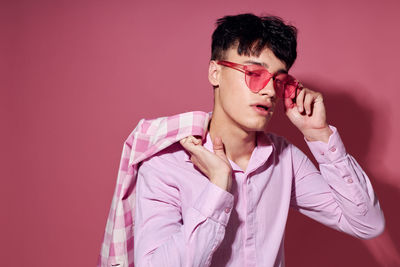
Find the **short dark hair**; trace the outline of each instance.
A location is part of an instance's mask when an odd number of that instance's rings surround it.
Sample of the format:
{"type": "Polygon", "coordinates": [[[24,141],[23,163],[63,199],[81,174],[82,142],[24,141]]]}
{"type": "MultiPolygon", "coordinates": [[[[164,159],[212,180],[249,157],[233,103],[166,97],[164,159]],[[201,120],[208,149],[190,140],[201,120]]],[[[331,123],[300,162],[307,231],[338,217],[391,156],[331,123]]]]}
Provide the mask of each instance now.
{"type": "Polygon", "coordinates": [[[225,16],[217,20],[216,24],[216,28],[212,35],[212,45],[211,60],[223,60],[225,55],[225,51],[232,47],[237,46],[237,51],[239,55],[255,56],[259,56],[263,49],[267,47],[272,50],[276,57],[285,63],[287,70],[292,66],[297,56],[296,48],[297,46],[297,30],[294,26],[286,24],[280,17],[274,16],[264,16],[260,17],[250,13],[231,16],[225,16]]]}

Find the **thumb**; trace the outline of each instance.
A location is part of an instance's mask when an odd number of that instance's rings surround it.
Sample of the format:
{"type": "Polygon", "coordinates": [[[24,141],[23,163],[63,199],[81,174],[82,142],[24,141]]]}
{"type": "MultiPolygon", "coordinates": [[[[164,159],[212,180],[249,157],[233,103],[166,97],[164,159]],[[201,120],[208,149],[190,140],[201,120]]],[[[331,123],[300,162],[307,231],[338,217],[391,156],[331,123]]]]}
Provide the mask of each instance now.
{"type": "Polygon", "coordinates": [[[224,145],[223,145],[221,137],[217,136],[217,138],[216,136],[213,143],[213,147],[214,153],[222,158],[226,158],[226,155],[224,149],[224,145]]]}

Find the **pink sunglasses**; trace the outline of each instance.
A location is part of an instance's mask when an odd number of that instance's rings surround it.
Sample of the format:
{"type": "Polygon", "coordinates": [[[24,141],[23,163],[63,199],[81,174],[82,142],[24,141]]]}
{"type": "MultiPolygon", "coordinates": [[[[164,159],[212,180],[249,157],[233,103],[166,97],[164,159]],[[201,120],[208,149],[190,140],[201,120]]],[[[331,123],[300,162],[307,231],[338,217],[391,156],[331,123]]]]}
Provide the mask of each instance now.
{"type": "Polygon", "coordinates": [[[283,71],[278,72],[273,75],[267,69],[262,66],[254,64],[250,65],[244,65],[228,61],[222,61],[217,61],[217,65],[218,64],[238,70],[245,73],[245,80],[247,85],[250,90],[256,93],[263,89],[267,85],[272,77],[274,88],[278,97],[283,98],[289,98],[295,94],[293,101],[296,101],[297,93],[298,89],[302,90],[302,87],[298,81],[294,77],[283,71]]]}

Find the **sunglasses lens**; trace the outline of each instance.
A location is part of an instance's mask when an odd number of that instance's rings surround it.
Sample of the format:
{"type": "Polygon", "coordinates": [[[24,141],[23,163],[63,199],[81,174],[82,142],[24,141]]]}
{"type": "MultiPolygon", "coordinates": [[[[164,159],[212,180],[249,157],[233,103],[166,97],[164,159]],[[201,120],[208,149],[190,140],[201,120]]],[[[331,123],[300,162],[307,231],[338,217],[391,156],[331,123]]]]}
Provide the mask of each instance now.
{"type": "Polygon", "coordinates": [[[269,73],[264,67],[256,65],[251,65],[247,67],[246,78],[246,83],[250,89],[254,92],[258,92],[259,91],[266,86],[266,85],[271,77],[269,73]]]}
{"type": "Polygon", "coordinates": [[[284,73],[279,73],[281,74],[276,75],[274,81],[274,88],[278,97],[285,98],[294,98],[295,96],[295,91],[298,87],[298,83],[296,79],[292,76],[288,74],[284,73]]]}

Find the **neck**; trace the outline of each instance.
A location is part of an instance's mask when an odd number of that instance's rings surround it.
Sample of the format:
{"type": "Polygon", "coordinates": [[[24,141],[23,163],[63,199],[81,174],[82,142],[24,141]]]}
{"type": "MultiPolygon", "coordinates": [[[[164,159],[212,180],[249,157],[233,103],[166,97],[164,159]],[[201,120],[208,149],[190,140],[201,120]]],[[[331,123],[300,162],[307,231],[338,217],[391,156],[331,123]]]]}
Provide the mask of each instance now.
{"type": "Polygon", "coordinates": [[[221,110],[214,108],[212,115],[211,121],[209,122],[208,129],[212,142],[214,142],[214,138],[217,136],[221,137],[223,143],[225,148],[225,152],[228,158],[234,162],[238,164],[238,162],[248,161],[256,145],[256,132],[252,131],[248,132],[243,129],[224,112],[221,110]]]}

